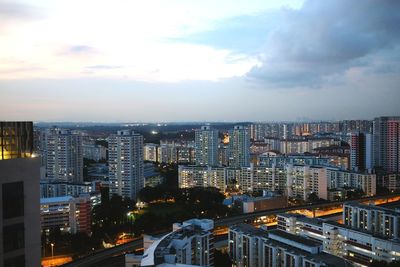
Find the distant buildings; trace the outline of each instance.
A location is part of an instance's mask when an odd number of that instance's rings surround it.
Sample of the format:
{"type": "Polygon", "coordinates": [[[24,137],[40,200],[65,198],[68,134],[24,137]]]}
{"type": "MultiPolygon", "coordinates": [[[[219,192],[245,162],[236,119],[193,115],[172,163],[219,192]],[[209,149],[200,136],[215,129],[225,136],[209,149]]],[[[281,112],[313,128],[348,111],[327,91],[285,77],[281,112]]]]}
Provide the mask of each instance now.
{"type": "Polygon", "coordinates": [[[229,166],[232,167],[246,167],[250,166],[250,135],[248,129],[242,126],[234,126],[234,129],[229,131],[229,144],[228,148],[229,166]]]}
{"type": "Polygon", "coordinates": [[[207,166],[218,166],[218,146],[219,142],[218,135],[218,131],[213,129],[209,126],[203,126],[199,129],[195,130],[195,152],[196,162],[195,160],[196,165],[207,166]]]}
{"type": "Polygon", "coordinates": [[[173,141],[169,142],[161,140],[159,146],[158,144],[146,143],[144,146],[144,160],[154,162],[165,163],[169,164],[176,163],[194,163],[195,158],[194,143],[193,141],[189,142],[175,142],[173,141]]]}
{"type": "Polygon", "coordinates": [[[314,193],[319,198],[333,200],[345,198],[347,190],[361,190],[363,195],[372,196],[376,194],[376,175],[372,174],[352,171],[346,171],[335,168],[311,165],[287,164],[281,167],[274,167],[254,166],[238,168],[222,167],[188,166],[179,166],[178,172],[179,182],[179,187],[184,188],[197,187],[195,186],[205,187],[212,186],[218,188],[223,192],[231,188],[239,189],[241,193],[259,191],[263,190],[280,192],[286,196],[304,200],[308,200],[309,196],[314,193]]]}
{"type": "Polygon", "coordinates": [[[380,167],[385,171],[389,173],[400,173],[400,117],[380,117],[374,119],[373,124],[373,134],[374,156],[374,163],[375,167],[380,167]]]}
{"type": "Polygon", "coordinates": [[[213,235],[214,221],[207,219],[193,219],[185,221],[181,224],[176,222],[173,226],[173,231],[159,239],[149,239],[145,240],[145,251],[143,256],[136,256],[127,254],[125,257],[126,266],[156,266],[160,267],[165,266],[188,266],[214,266],[214,242],[213,235]],[[148,241],[153,242],[150,245],[148,241]]]}
{"type": "Polygon", "coordinates": [[[197,166],[179,166],[178,171],[178,179],[180,188],[204,187],[208,187],[210,186],[218,188],[221,191],[225,191],[226,187],[226,176],[225,167],[197,166]]]}
{"type": "Polygon", "coordinates": [[[91,144],[84,144],[83,146],[82,144],[83,156],[83,157],[92,160],[97,161],[106,160],[107,156],[107,148],[103,146],[99,145],[91,144]]]}
{"type": "Polygon", "coordinates": [[[78,134],[73,134],[70,130],[51,128],[46,131],[45,138],[45,150],[44,154],[46,167],[46,178],[52,181],[79,182],[83,182],[83,162],[82,137],[78,134]]]}
{"type": "Polygon", "coordinates": [[[40,220],[39,189],[40,167],[40,159],[35,157],[32,153],[33,147],[33,131],[32,122],[0,122],[0,233],[0,266],[22,266],[31,267],[40,266],[40,260],[41,254],[40,249],[41,245],[40,240],[40,220]]]}
{"type": "Polygon", "coordinates": [[[132,132],[128,130],[117,131],[117,134],[110,135],[108,139],[109,145],[108,149],[109,151],[109,171],[110,191],[110,195],[116,194],[127,198],[136,199],[138,193],[144,186],[144,173],[143,140],[143,136],[132,132]]]}

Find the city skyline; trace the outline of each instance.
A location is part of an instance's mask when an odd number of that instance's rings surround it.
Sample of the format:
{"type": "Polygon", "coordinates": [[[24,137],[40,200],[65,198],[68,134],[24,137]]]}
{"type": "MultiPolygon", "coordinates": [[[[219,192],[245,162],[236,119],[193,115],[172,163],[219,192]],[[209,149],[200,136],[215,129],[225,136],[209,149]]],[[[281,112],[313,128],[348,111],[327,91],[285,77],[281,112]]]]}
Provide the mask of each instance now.
{"type": "Polygon", "coordinates": [[[0,107],[0,120],[127,122],[192,121],[295,121],[298,117],[314,120],[369,119],[381,116],[399,116],[400,112],[398,105],[400,75],[400,29],[399,2],[390,0],[353,2],[343,1],[234,1],[170,1],[166,3],[158,0],[137,2],[116,1],[81,1],[38,2],[26,0],[21,1],[3,1],[0,5],[0,97],[5,100],[0,107]]]}

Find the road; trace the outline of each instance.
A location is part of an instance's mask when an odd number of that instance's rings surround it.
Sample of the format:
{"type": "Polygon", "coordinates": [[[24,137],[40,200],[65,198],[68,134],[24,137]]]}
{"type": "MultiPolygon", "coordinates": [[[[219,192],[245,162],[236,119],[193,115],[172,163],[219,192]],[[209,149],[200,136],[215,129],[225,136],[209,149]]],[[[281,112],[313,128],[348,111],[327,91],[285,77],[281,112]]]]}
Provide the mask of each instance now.
{"type": "MultiPolygon", "coordinates": [[[[107,263],[112,258],[116,257],[143,247],[143,239],[139,239],[111,248],[102,250],[85,257],[81,258],[69,263],[62,265],[64,267],[80,267],[95,266],[114,267],[113,262],[107,263]]],[[[316,204],[312,204],[276,209],[237,215],[226,218],[217,219],[213,222],[215,227],[227,226],[227,227],[241,222],[252,221],[259,217],[283,213],[290,211],[305,209],[314,209],[335,207],[348,201],[334,201],[336,202],[331,202],[316,204]]],[[[396,195],[378,196],[353,200],[363,202],[370,201],[383,200],[382,203],[389,199],[398,201],[400,198],[400,194],[394,194],[396,195]]],[[[122,265],[114,265],[116,267],[122,265]]],[[[118,258],[115,258],[117,262],[118,258]]]]}
{"type": "MultiPolygon", "coordinates": [[[[115,258],[115,256],[119,256],[125,254],[127,252],[131,252],[135,250],[143,247],[143,239],[141,238],[130,242],[116,246],[112,248],[102,250],[94,253],[89,256],[81,258],[69,263],[61,265],[67,267],[80,267],[97,266],[95,267],[102,266],[114,266],[114,262],[107,263],[111,258],[115,258]]],[[[115,265],[118,266],[120,265],[115,265]]]]}

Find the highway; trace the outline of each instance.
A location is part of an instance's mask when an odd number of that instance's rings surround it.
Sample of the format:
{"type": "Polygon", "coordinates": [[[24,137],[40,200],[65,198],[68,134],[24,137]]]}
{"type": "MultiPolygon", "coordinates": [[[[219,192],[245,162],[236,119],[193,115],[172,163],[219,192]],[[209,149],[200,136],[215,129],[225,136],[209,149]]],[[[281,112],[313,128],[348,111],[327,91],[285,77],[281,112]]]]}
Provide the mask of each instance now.
{"type": "Polygon", "coordinates": [[[101,262],[114,257],[114,256],[118,256],[127,252],[131,252],[135,250],[143,247],[143,239],[139,237],[139,239],[120,245],[110,248],[98,251],[88,256],[81,258],[69,263],[62,265],[66,267],[77,267],[100,266],[113,266],[109,265],[98,264],[101,262]]]}
{"type": "MultiPolygon", "coordinates": [[[[237,215],[225,218],[218,219],[214,221],[214,227],[228,227],[235,224],[248,221],[252,221],[259,217],[278,214],[296,210],[307,209],[316,209],[334,207],[341,205],[346,201],[336,201],[324,203],[303,205],[256,212],[237,215]]],[[[72,267],[95,266],[97,267],[102,266],[114,266],[112,265],[104,265],[100,263],[109,259],[143,247],[143,241],[141,238],[136,240],[104,250],[98,251],[88,256],[81,258],[69,263],[62,265],[64,267],[72,267]]],[[[385,202],[389,200],[398,201],[400,198],[400,194],[394,194],[392,195],[371,197],[351,200],[354,201],[364,202],[382,200],[385,202]]]]}

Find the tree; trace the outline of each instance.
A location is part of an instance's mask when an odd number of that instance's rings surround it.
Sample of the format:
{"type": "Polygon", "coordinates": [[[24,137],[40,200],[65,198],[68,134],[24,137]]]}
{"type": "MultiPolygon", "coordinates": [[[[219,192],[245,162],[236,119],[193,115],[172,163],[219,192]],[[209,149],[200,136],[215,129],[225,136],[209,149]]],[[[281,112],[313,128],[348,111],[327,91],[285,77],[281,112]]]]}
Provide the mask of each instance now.
{"type": "Polygon", "coordinates": [[[232,266],[232,262],[228,254],[220,251],[219,250],[215,250],[214,253],[214,265],[220,267],[230,267],[232,266]]]}
{"type": "Polygon", "coordinates": [[[313,203],[318,202],[321,200],[318,196],[317,193],[314,192],[312,193],[308,196],[308,201],[313,203]]]}

